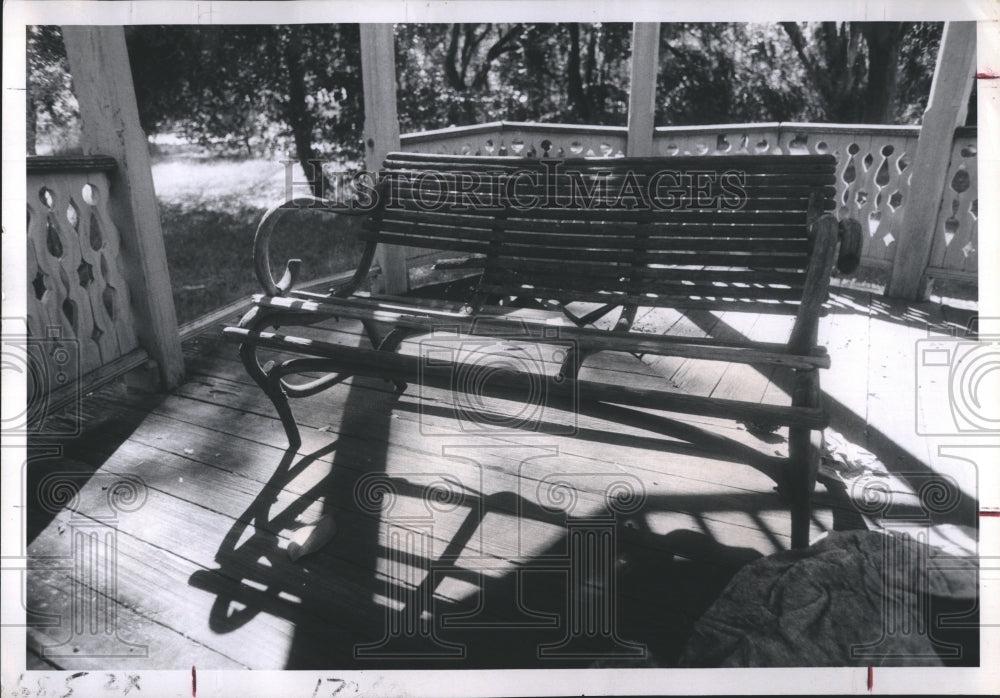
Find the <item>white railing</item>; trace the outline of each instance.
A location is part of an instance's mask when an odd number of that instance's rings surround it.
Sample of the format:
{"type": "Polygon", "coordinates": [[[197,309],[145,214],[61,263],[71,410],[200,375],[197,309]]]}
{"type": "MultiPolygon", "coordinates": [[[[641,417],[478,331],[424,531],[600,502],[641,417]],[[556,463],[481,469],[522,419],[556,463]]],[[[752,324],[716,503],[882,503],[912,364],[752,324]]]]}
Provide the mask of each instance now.
{"type": "MultiPolygon", "coordinates": [[[[869,266],[890,268],[901,236],[902,215],[908,195],[909,164],[915,152],[920,127],[795,123],[767,123],[655,128],[653,142],[654,153],[661,156],[741,154],[833,154],[837,160],[837,215],[859,219],[865,233],[862,261],[869,266]]],[[[510,155],[532,157],[621,157],[626,149],[627,131],[625,127],[500,122],[408,134],[401,137],[401,149],[413,152],[477,155],[510,155]]],[[[977,272],[978,198],[976,168],[976,129],[958,128],[948,169],[946,193],[936,221],[928,274],[975,281],[977,272]]]]}
{"type": "Polygon", "coordinates": [[[132,367],[144,361],[148,354],[140,349],[130,294],[120,250],[120,234],[109,213],[109,173],[117,166],[113,158],[99,157],[29,158],[27,170],[27,343],[35,353],[29,389],[47,395],[50,407],[79,395],[84,377],[106,374],[113,365],[132,367]]]}

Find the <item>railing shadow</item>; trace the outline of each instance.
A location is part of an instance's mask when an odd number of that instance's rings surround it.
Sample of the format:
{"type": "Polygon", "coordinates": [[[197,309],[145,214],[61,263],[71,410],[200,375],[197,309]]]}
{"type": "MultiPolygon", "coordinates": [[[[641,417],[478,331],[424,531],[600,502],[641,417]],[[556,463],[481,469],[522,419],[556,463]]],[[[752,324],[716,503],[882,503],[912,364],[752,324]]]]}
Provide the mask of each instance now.
{"type": "MultiPolygon", "coordinates": [[[[927,484],[926,478],[938,475],[928,463],[923,462],[883,431],[826,391],[823,391],[823,398],[830,415],[830,427],[846,436],[864,435],[866,449],[876,456],[892,473],[902,478],[916,491],[927,484]]],[[[897,300],[870,298],[871,292],[837,288],[836,294],[850,299],[859,306],[870,308],[871,317],[876,320],[904,326],[913,329],[926,330],[930,324],[930,310],[935,304],[931,302],[913,303],[897,300]]],[[[947,513],[947,519],[966,526],[978,520],[978,504],[973,497],[960,496],[954,508],[947,513]]],[[[771,366],[756,364],[746,364],[772,381],[771,382],[787,395],[791,395],[794,387],[794,373],[788,370],[772,370],[771,366]]],[[[710,326],[704,314],[686,313],[687,318],[707,332],[722,332],[729,336],[746,337],[723,320],[712,317],[710,326]]],[[[975,311],[948,308],[950,319],[937,331],[964,331],[976,315],[975,311]]],[[[854,307],[834,304],[833,312],[860,312],[854,307]]]]}

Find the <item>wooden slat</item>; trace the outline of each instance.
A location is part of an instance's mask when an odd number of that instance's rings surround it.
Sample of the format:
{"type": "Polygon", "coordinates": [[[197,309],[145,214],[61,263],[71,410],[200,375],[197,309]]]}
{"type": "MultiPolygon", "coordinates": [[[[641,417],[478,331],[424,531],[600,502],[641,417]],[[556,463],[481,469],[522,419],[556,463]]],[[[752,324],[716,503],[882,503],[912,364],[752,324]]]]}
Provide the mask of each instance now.
{"type": "MultiPolygon", "coordinates": [[[[713,237],[717,236],[759,238],[805,238],[805,232],[802,224],[759,224],[752,220],[745,223],[676,224],[671,221],[650,221],[642,224],[650,237],[713,237]]],[[[532,219],[529,212],[522,215],[513,211],[502,222],[503,229],[508,231],[537,232],[556,234],[610,237],[635,236],[636,226],[609,226],[596,222],[582,222],[532,219]]],[[[415,223],[444,226],[456,226],[472,229],[493,229],[497,224],[495,211],[466,212],[422,211],[399,209],[386,209],[383,214],[384,219],[402,223],[415,223]]],[[[369,230],[378,230],[378,223],[367,222],[363,225],[369,230]]]]}
{"type": "MultiPolygon", "coordinates": [[[[516,400],[537,390],[536,381],[543,377],[545,394],[554,401],[581,399],[681,412],[688,414],[707,415],[740,419],[767,419],[779,424],[823,428],[828,420],[820,408],[784,407],[737,401],[722,401],[681,394],[667,393],[656,390],[614,386],[562,378],[532,376],[522,373],[510,373],[502,385],[498,380],[482,386],[484,393],[498,397],[509,396],[516,400]]],[[[296,338],[272,332],[253,333],[237,328],[226,328],[225,333],[235,341],[252,341],[255,345],[279,349],[292,349],[304,354],[336,360],[340,369],[354,374],[417,383],[448,389],[453,386],[456,366],[449,363],[421,364],[421,358],[357,348],[346,348],[317,340],[311,340],[305,343],[296,338]]]]}
{"type": "MultiPolygon", "coordinates": [[[[519,208],[515,206],[509,210],[509,216],[539,220],[580,221],[605,221],[615,223],[646,223],[659,222],[675,224],[683,223],[748,225],[783,224],[787,225],[804,224],[805,210],[788,211],[722,210],[709,209],[651,210],[596,208],[592,209],[530,206],[519,208]]],[[[403,210],[418,212],[428,210],[434,212],[435,208],[405,199],[393,203],[403,210]]],[[[471,210],[463,208],[454,212],[463,215],[476,215],[471,210]]],[[[484,210],[482,215],[495,216],[497,209],[484,210]]],[[[448,212],[447,207],[443,205],[438,212],[448,212]]]]}
{"type": "MultiPolygon", "coordinates": [[[[666,203],[668,193],[684,200],[677,190],[684,190],[686,194],[697,193],[698,180],[680,172],[673,178],[663,173],[674,173],[669,168],[659,171],[646,173],[560,172],[547,179],[543,176],[512,176],[511,172],[496,171],[466,172],[462,170],[391,172],[387,194],[413,199],[416,193],[429,202],[447,194],[460,196],[451,200],[473,206],[479,203],[488,204],[513,193],[519,195],[548,195],[559,198],[560,203],[583,205],[592,198],[597,201],[633,194],[635,185],[643,195],[657,194],[666,203]]],[[[746,183],[733,177],[725,180],[727,185],[739,185],[739,191],[750,200],[800,200],[814,196],[833,199],[836,195],[836,186],[817,186],[806,180],[788,178],[778,179],[774,173],[746,173],[746,183]]],[[[710,187],[709,193],[720,193],[720,181],[701,181],[710,187]]]]}
{"type": "Polygon", "coordinates": [[[482,258],[468,262],[470,266],[487,267],[492,271],[513,271],[558,276],[586,276],[590,278],[617,279],[626,276],[631,279],[668,281],[681,280],[696,282],[751,283],[799,285],[805,280],[804,272],[767,270],[757,271],[713,268],[708,269],[701,265],[675,266],[652,266],[634,267],[625,262],[618,266],[593,262],[576,262],[571,265],[561,265],[556,269],[550,262],[524,259],[520,260],[496,259],[487,261],[482,258]]]}
{"type": "MultiPolygon", "coordinates": [[[[646,250],[642,258],[648,264],[707,265],[769,269],[802,269],[808,264],[807,254],[784,252],[765,253],[743,252],[738,250],[730,252],[671,252],[659,250],[646,250]]],[[[503,246],[504,258],[547,259],[558,261],[599,261],[632,263],[636,258],[635,252],[588,249],[570,249],[553,246],[536,246],[507,243],[503,246]]],[[[413,234],[391,233],[379,234],[362,232],[361,237],[386,243],[422,247],[436,247],[440,249],[482,254],[490,253],[490,245],[485,242],[446,239],[413,234]]]]}
{"type": "MultiPolygon", "coordinates": [[[[380,232],[439,238],[447,240],[466,240],[479,242],[501,241],[500,254],[511,245],[556,245],[569,248],[608,249],[642,249],[649,250],[706,251],[728,250],[739,251],[808,252],[810,244],[806,237],[751,239],[743,236],[725,237],[725,229],[720,229],[719,237],[711,238],[706,236],[688,237],[681,235],[666,235],[635,237],[630,238],[623,235],[601,237],[593,235],[556,235],[496,229],[506,227],[502,222],[497,222],[493,229],[466,227],[460,224],[449,226],[408,222],[382,221],[379,227],[380,232]]],[[[638,236],[645,227],[634,226],[633,234],[638,236]]],[[[371,231],[372,238],[377,239],[378,233],[371,231]]]]}
{"type": "MultiPolygon", "coordinates": [[[[426,330],[446,329],[478,336],[513,337],[520,341],[550,343],[573,341],[584,347],[599,350],[659,354],[688,355],[734,361],[760,361],[803,368],[829,366],[829,358],[824,350],[816,349],[807,356],[790,355],[781,343],[749,343],[735,344],[715,341],[691,344],[687,339],[664,335],[633,332],[612,332],[590,328],[581,328],[568,324],[533,321],[524,318],[482,315],[474,317],[463,313],[443,312],[379,302],[366,302],[354,299],[338,299],[323,303],[279,297],[258,296],[254,296],[254,302],[264,307],[277,308],[380,321],[389,324],[426,330]]],[[[759,302],[762,311],[769,304],[759,302]]],[[[303,346],[308,346],[312,340],[303,340],[303,346]]],[[[797,306],[788,304],[793,312],[797,306]]]]}
{"type": "Polygon", "coordinates": [[[588,291],[550,287],[521,288],[504,285],[483,284],[482,291],[492,294],[550,300],[556,300],[564,303],[579,301],[624,305],[735,310],[750,312],[793,314],[797,313],[799,305],[797,301],[746,298],[742,299],[738,294],[717,294],[701,296],[683,295],[588,291]]]}
{"type": "MultiPolygon", "coordinates": [[[[836,185],[836,177],[831,166],[798,171],[788,171],[782,170],[766,171],[738,170],[740,177],[747,187],[788,186],[818,186],[827,187],[836,185]]],[[[439,164],[422,166],[418,169],[387,169],[382,171],[380,177],[387,178],[397,177],[398,184],[393,184],[390,188],[402,186],[403,182],[410,180],[419,180],[422,176],[424,181],[431,181],[433,177],[428,172],[442,173],[443,176],[455,171],[455,166],[439,164]]],[[[505,170],[483,165],[472,164],[467,166],[462,166],[461,170],[473,174],[494,175],[501,179],[506,175],[512,175],[522,171],[529,173],[522,176],[527,184],[529,175],[534,176],[535,171],[540,179],[545,173],[539,170],[532,171],[514,167],[505,170]]],[[[703,161],[703,168],[691,168],[701,172],[711,171],[713,173],[727,171],[721,165],[709,168],[704,165],[710,164],[703,161]]],[[[659,171],[684,172],[668,166],[653,170],[649,173],[655,173],[659,171]]]]}
{"type": "Polygon", "coordinates": [[[794,181],[784,185],[758,180],[748,187],[736,182],[727,182],[727,189],[710,181],[703,192],[692,184],[669,185],[646,178],[633,178],[623,181],[608,181],[603,178],[582,179],[580,184],[533,182],[499,178],[492,181],[485,178],[481,182],[465,181],[457,177],[453,179],[401,181],[387,191],[388,209],[397,208],[402,202],[415,202],[422,210],[433,210],[438,207],[453,207],[457,210],[494,209],[511,204],[522,209],[540,206],[564,208],[570,210],[581,208],[623,209],[641,207],[660,209],[740,208],[763,209],[781,207],[805,211],[811,196],[832,204],[835,188],[826,186],[810,187],[794,181]]]}
{"type": "Polygon", "coordinates": [[[695,283],[683,277],[667,279],[632,277],[628,268],[623,268],[621,278],[589,277],[579,274],[571,264],[558,271],[526,273],[521,271],[488,270],[484,278],[484,284],[535,284],[568,289],[622,291],[670,294],[682,296],[700,296],[727,295],[744,298],[778,298],[788,300],[797,300],[801,298],[803,285],[772,285],[762,281],[767,276],[762,274],[756,283],[727,284],[721,283],[695,283]]]}
{"type": "Polygon", "coordinates": [[[444,251],[456,251],[482,254],[486,254],[489,250],[489,243],[453,239],[449,240],[438,237],[430,237],[422,235],[411,235],[402,233],[387,234],[369,231],[363,231],[358,234],[359,239],[367,241],[374,241],[392,245],[399,245],[431,249],[438,249],[444,251]]]}

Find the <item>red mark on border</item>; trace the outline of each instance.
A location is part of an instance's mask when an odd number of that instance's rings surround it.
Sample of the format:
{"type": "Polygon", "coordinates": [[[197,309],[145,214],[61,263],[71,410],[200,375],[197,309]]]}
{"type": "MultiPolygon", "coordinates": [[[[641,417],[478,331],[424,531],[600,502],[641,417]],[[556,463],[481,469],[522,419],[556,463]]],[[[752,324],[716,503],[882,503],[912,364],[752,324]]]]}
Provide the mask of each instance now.
{"type": "Polygon", "coordinates": [[[192,664],[191,671],[191,690],[192,698],[196,698],[197,684],[196,667],[192,664]]]}
{"type": "Polygon", "coordinates": [[[869,693],[871,693],[873,689],[874,677],[874,671],[872,666],[868,666],[867,683],[867,688],[869,693]]]}
{"type": "Polygon", "coordinates": [[[981,72],[976,74],[976,79],[987,80],[998,79],[1000,76],[991,72],[981,72]]]}
{"type": "Polygon", "coordinates": [[[982,510],[979,512],[979,516],[984,517],[1000,517],[1000,510],[982,510]]]}

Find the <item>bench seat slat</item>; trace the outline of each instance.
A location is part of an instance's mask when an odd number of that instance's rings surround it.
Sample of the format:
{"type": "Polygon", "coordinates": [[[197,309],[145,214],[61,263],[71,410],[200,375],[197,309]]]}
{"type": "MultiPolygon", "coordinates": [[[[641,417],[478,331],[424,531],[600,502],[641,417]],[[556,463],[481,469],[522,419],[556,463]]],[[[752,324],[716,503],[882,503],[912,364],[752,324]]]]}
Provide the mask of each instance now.
{"type": "Polygon", "coordinates": [[[595,178],[590,181],[584,179],[580,185],[495,179],[472,176],[452,181],[430,179],[394,182],[388,191],[388,209],[397,208],[400,202],[416,202],[426,209],[433,205],[457,206],[469,210],[485,207],[500,208],[506,201],[524,208],[526,202],[538,202],[549,208],[623,208],[636,205],[636,198],[660,208],[669,207],[686,208],[721,207],[738,195],[747,207],[773,207],[781,205],[805,209],[810,198],[832,201],[836,192],[834,186],[810,187],[794,181],[781,185],[770,182],[754,180],[736,190],[734,183],[727,183],[728,189],[723,191],[718,184],[712,184],[706,192],[688,191],[674,191],[673,185],[639,178],[618,182],[595,178]],[[705,197],[713,197],[706,202],[705,197]]]}
{"type": "MultiPolygon", "coordinates": [[[[823,428],[828,420],[822,408],[789,407],[715,398],[709,398],[669,392],[547,376],[545,396],[573,401],[577,398],[590,401],[599,401],[686,413],[771,422],[778,424],[823,428]]],[[[448,389],[453,387],[455,363],[437,362],[433,365],[422,363],[420,357],[338,345],[318,340],[307,340],[271,332],[252,333],[241,328],[226,328],[223,333],[231,341],[253,341],[256,345],[330,359],[336,362],[337,368],[348,373],[423,384],[448,389]]],[[[537,390],[537,376],[510,372],[500,379],[485,381],[481,387],[485,396],[522,398],[526,390],[537,390]]]]}
{"type": "MultiPolygon", "coordinates": [[[[804,186],[831,187],[837,184],[836,174],[828,167],[818,166],[801,170],[776,169],[769,171],[756,171],[748,168],[738,171],[746,187],[800,187],[804,186]]],[[[431,186],[436,177],[446,177],[455,170],[449,167],[424,168],[416,169],[387,169],[382,171],[383,175],[394,176],[398,179],[392,186],[400,188],[412,182],[421,182],[431,186]],[[440,171],[440,175],[428,174],[440,171]]],[[[543,172],[539,170],[532,171],[514,167],[506,169],[484,166],[472,166],[461,170],[474,175],[504,175],[508,176],[527,171],[534,178],[534,172],[540,172],[538,181],[542,182],[543,172]]],[[[703,163],[702,168],[690,168],[691,172],[699,169],[717,171],[714,166],[710,167],[703,163]]],[[[522,175],[524,185],[531,184],[528,175],[522,175]]],[[[652,170],[644,176],[655,174],[658,170],[652,170]]],[[[589,174],[584,170],[581,175],[585,177],[589,174]]]]}
{"type": "Polygon", "coordinates": [[[526,274],[514,272],[487,273],[484,283],[493,286],[506,286],[512,288],[520,288],[530,285],[541,287],[602,291],[617,292],[629,292],[634,294],[653,293],[661,296],[684,297],[700,296],[798,301],[802,297],[803,285],[783,287],[763,285],[703,284],[687,283],[683,280],[639,279],[629,279],[626,272],[620,279],[600,278],[580,278],[565,274],[526,274]]]}
{"type": "Polygon", "coordinates": [[[784,344],[771,342],[727,342],[686,338],[636,332],[610,331],[577,327],[556,316],[556,323],[496,314],[505,309],[488,309],[477,317],[462,311],[437,310],[410,303],[410,299],[375,299],[351,298],[320,301],[296,298],[259,296],[254,296],[254,303],[262,307],[319,315],[371,319],[417,330],[459,332],[470,335],[503,337],[516,341],[557,343],[561,340],[575,341],[583,348],[734,361],[749,363],[768,363],[796,368],[828,367],[830,358],[822,348],[809,355],[792,354],[784,344]]]}
{"type": "MultiPolygon", "coordinates": [[[[639,212],[648,214],[647,218],[641,219],[672,221],[680,213],[697,214],[705,219],[713,219],[721,215],[743,212],[758,212],[805,213],[809,208],[809,200],[797,198],[747,198],[740,201],[738,210],[721,206],[708,208],[696,206],[684,200],[675,205],[664,201],[658,209],[641,200],[629,199],[619,202],[596,202],[589,204],[579,201],[572,207],[569,199],[546,197],[544,193],[530,193],[517,194],[509,215],[513,217],[520,211],[525,218],[532,219],[536,211],[557,212],[570,219],[580,215],[586,219],[602,215],[607,219],[635,220],[631,214],[639,212]]],[[[391,207],[385,209],[385,218],[390,219],[396,211],[439,212],[460,215],[476,215],[477,209],[485,216],[495,215],[500,209],[494,205],[484,195],[481,207],[473,202],[441,197],[432,191],[422,196],[402,197],[394,199],[391,207]]],[[[823,199],[815,204],[822,210],[835,210],[836,202],[831,199],[823,199]]]]}
{"type": "MultiPolygon", "coordinates": [[[[513,215],[498,221],[491,215],[462,212],[422,212],[410,210],[388,210],[383,213],[383,220],[399,223],[411,223],[490,230],[499,228],[512,232],[543,232],[552,234],[583,235],[606,237],[634,237],[639,228],[633,227],[604,225],[600,223],[539,220],[513,215]]],[[[653,221],[644,223],[642,229],[648,236],[673,237],[738,237],[761,238],[804,238],[803,225],[758,224],[751,222],[736,225],[727,223],[709,224],[677,224],[653,221]]],[[[366,223],[367,229],[378,231],[379,222],[366,223]]]]}
{"type": "MultiPolygon", "coordinates": [[[[774,252],[730,251],[721,246],[715,251],[704,252],[698,251],[685,252],[681,251],[645,250],[642,255],[647,263],[672,264],[721,265],[765,269],[804,269],[808,261],[808,254],[792,252],[774,252]]],[[[636,256],[634,251],[620,251],[593,249],[570,249],[553,246],[538,246],[503,243],[503,257],[510,259],[524,258],[533,260],[548,259],[559,262],[565,260],[620,262],[633,262],[636,256]]],[[[485,254],[491,251],[489,242],[448,239],[399,232],[379,235],[361,234],[362,239],[379,241],[384,243],[424,248],[485,254]]]]}
{"type": "Polygon", "coordinates": [[[582,277],[605,279],[617,279],[625,276],[635,280],[708,282],[717,281],[723,283],[749,283],[801,285],[806,277],[803,271],[762,271],[682,266],[663,267],[637,266],[622,263],[618,265],[579,262],[554,268],[550,262],[527,260],[514,260],[498,259],[489,261],[484,257],[474,260],[479,263],[467,265],[483,268],[488,266],[490,270],[499,273],[509,272],[532,273],[559,278],[565,276],[573,278],[582,277]]]}
{"type": "Polygon", "coordinates": [[[523,287],[484,284],[479,288],[483,292],[514,297],[524,297],[554,300],[566,303],[576,301],[637,306],[698,309],[734,310],[741,312],[751,312],[794,315],[798,310],[798,299],[775,300],[769,299],[740,298],[738,294],[720,293],[702,296],[663,294],[648,294],[640,291],[624,292],[584,291],[577,288],[565,289],[551,286],[523,287]]]}
{"type": "Polygon", "coordinates": [[[498,241],[502,243],[496,254],[503,255],[508,246],[564,247],[568,249],[654,250],[673,251],[711,251],[715,250],[808,253],[810,243],[805,237],[783,238],[749,239],[744,236],[730,237],[689,237],[677,235],[651,235],[642,237],[563,235],[514,231],[497,231],[475,228],[414,225],[407,223],[400,224],[384,222],[381,230],[445,239],[461,239],[473,241],[498,241]]]}
{"type": "MultiPolygon", "coordinates": [[[[737,210],[642,210],[632,209],[624,210],[603,208],[585,209],[573,209],[534,207],[521,210],[513,209],[508,212],[509,219],[574,221],[585,222],[594,221],[614,224],[629,223],[659,223],[678,224],[682,223],[751,225],[780,224],[791,225],[804,224],[806,213],[805,207],[795,210],[769,210],[759,211],[748,208],[737,210]]],[[[404,200],[398,202],[404,211],[420,212],[424,211],[448,213],[447,206],[439,210],[411,201],[404,200]]],[[[465,216],[471,216],[476,214],[467,210],[460,210],[453,213],[465,216]]],[[[482,211],[483,216],[494,217],[498,211],[482,211]]],[[[386,210],[385,219],[392,220],[392,210],[386,210]]]]}

